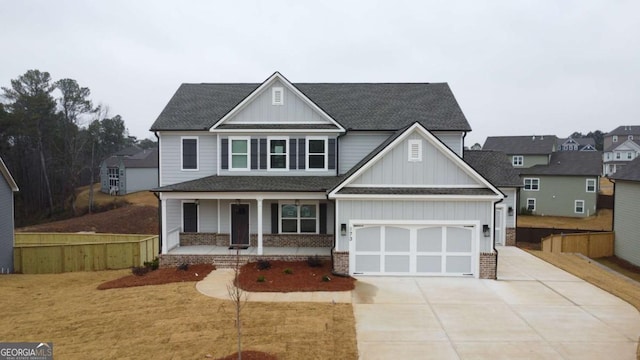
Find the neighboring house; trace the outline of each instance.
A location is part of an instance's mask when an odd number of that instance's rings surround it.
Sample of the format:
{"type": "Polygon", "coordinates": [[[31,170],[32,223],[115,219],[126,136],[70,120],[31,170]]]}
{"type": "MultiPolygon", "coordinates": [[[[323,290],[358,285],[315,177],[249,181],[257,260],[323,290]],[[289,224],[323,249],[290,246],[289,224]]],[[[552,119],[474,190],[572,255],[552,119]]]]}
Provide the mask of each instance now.
{"type": "Polygon", "coordinates": [[[640,231],[640,222],[638,216],[638,204],[640,204],[640,157],[628,163],[626,167],[613,174],[612,178],[614,182],[614,210],[613,229],[615,233],[615,239],[614,243],[616,256],[634,264],[640,266],[640,231]]]}
{"type": "Polygon", "coordinates": [[[610,176],[614,174],[620,169],[633,160],[640,154],[640,126],[619,126],[604,136],[603,145],[603,161],[602,174],[605,176],[610,176]]]}
{"type": "Polygon", "coordinates": [[[601,152],[583,152],[566,151],[551,153],[549,165],[539,165],[519,170],[524,185],[520,193],[520,208],[537,215],[585,217],[596,214],[598,189],[601,166],[601,152]]]}
{"type": "Polygon", "coordinates": [[[0,158],[0,172],[2,176],[0,176],[0,265],[0,274],[12,273],[14,268],[13,263],[14,229],[14,192],[19,191],[18,187],[1,157],[0,158]]]}
{"type": "Polygon", "coordinates": [[[595,140],[592,138],[575,138],[570,137],[566,138],[557,138],[557,151],[596,151],[595,144],[595,140]]]}
{"type": "Polygon", "coordinates": [[[242,256],[295,259],[316,255],[332,259],[334,270],[339,273],[374,275],[441,275],[495,278],[497,254],[494,248],[493,224],[496,207],[505,199],[500,190],[462,160],[465,134],[471,129],[448,85],[443,83],[291,83],[277,72],[260,84],[182,84],[150,129],[159,137],[160,157],[160,187],[154,190],[160,196],[162,264],[204,261],[223,264],[240,247],[242,256]]]}
{"type": "Polygon", "coordinates": [[[512,167],[510,159],[502,152],[487,150],[480,151],[464,151],[464,160],[484,177],[501,191],[505,195],[505,199],[497,205],[494,220],[495,243],[498,245],[505,245],[516,246],[516,231],[518,203],[518,197],[519,191],[522,186],[522,182],[517,171],[512,167]]]}
{"type": "Polygon", "coordinates": [[[101,191],[113,195],[123,195],[139,191],[148,190],[152,189],[158,186],[158,149],[141,149],[136,146],[132,146],[122,150],[114,154],[103,161],[100,166],[101,191]]]}
{"type": "Polygon", "coordinates": [[[535,135],[533,136],[504,136],[488,137],[485,142],[482,150],[491,150],[500,151],[506,154],[510,159],[513,167],[518,168],[526,168],[538,165],[549,165],[550,154],[556,151],[557,145],[557,137],[553,135],[545,135],[539,136],[535,135]]]}

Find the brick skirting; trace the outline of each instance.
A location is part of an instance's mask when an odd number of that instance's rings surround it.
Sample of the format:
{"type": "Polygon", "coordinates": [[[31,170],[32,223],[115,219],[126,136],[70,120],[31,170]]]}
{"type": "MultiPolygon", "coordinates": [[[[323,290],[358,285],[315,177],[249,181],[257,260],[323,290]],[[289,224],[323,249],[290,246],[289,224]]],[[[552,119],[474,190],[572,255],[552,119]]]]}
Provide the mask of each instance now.
{"type": "Polygon", "coordinates": [[[516,246],[516,229],[514,228],[507,228],[506,231],[506,236],[505,245],[508,246],[516,246]]]}
{"type": "Polygon", "coordinates": [[[333,271],[340,274],[349,274],[349,251],[336,251],[333,248],[333,271]]]}
{"type": "MultiPolygon", "coordinates": [[[[172,254],[165,254],[159,256],[160,262],[160,268],[166,268],[175,267],[182,264],[189,264],[193,265],[198,264],[213,264],[218,268],[233,268],[235,265],[237,260],[241,266],[249,262],[254,262],[260,260],[266,260],[273,261],[277,260],[286,261],[306,261],[309,256],[295,255],[240,255],[236,260],[236,255],[194,255],[172,254]]],[[[324,261],[330,261],[330,256],[317,256],[324,261]]]]}
{"type": "Polygon", "coordinates": [[[480,252],[480,271],[479,278],[484,279],[496,279],[497,269],[497,253],[490,253],[480,252]]]}
{"type": "MultiPolygon", "coordinates": [[[[325,247],[329,248],[333,246],[333,234],[263,234],[263,247],[325,247]]],[[[180,246],[188,246],[203,245],[220,246],[225,247],[230,245],[229,234],[209,233],[200,232],[202,233],[180,233],[180,246]]],[[[250,246],[257,247],[257,234],[250,234],[250,246]]]]}

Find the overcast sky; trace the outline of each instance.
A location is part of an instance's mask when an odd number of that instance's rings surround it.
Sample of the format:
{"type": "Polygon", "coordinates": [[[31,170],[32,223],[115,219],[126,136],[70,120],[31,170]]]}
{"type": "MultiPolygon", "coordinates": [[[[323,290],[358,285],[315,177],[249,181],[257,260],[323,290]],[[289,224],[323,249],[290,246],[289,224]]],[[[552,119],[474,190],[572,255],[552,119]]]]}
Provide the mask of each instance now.
{"type": "Polygon", "coordinates": [[[108,105],[111,115],[121,114],[131,134],[140,138],[153,137],[148,130],[181,82],[261,82],[277,70],[293,82],[448,82],[473,130],[465,139],[468,146],[494,135],[553,134],[564,137],[575,131],[611,130],[620,125],[640,124],[640,1],[477,1],[169,1],[34,1],[0,0],[0,86],[5,86],[31,68],[49,72],[53,79],[70,78],[91,89],[93,102],[108,105]]]}

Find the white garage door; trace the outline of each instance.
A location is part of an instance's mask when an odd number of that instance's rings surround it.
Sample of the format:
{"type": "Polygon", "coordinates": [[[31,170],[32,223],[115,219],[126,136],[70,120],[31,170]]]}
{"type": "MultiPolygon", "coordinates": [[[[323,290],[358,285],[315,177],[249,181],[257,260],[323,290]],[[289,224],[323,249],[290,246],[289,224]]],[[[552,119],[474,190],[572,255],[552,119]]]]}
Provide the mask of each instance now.
{"type": "Polygon", "coordinates": [[[354,225],[350,253],[350,265],[351,273],[355,275],[473,275],[475,254],[474,237],[476,231],[475,226],[451,225],[354,225]]]}

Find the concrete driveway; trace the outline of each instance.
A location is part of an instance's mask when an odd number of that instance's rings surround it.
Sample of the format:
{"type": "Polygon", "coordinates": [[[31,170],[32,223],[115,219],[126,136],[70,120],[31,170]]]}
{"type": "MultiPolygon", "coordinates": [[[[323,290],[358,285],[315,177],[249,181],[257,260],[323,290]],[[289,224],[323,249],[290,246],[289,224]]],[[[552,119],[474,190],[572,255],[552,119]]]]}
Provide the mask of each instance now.
{"type": "Polygon", "coordinates": [[[607,359],[636,359],[637,342],[640,335],[640,315],[636,309],[622,300],[515,247],[500,247],[498,281],[467,278],[443,278],[359,277],[352,299],[356,321],[358,348],[361,359],[607,359]]]}

